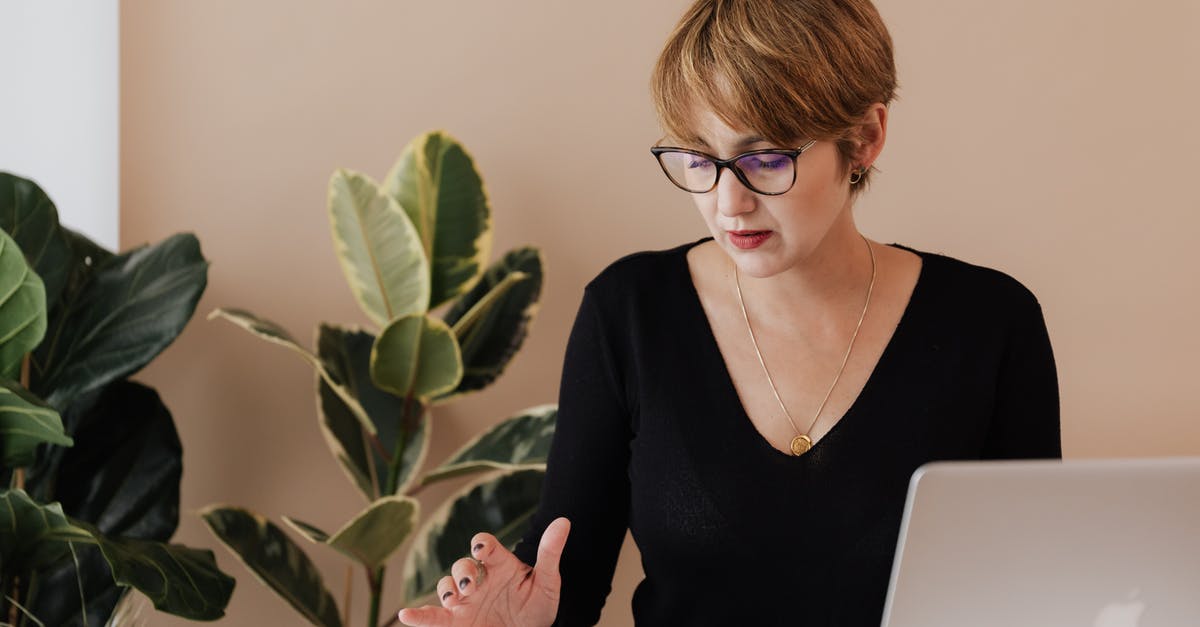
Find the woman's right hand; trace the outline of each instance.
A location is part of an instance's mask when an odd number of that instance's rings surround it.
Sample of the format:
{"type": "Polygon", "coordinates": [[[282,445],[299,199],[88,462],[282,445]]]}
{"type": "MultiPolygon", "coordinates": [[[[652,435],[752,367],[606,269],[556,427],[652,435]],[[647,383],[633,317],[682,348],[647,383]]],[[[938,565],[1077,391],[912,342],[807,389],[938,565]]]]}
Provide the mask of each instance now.
{"type": "Polygon", "coordinates": [[[482,533],[473,537],[470,549],[471,558],[460,559],[452,565],[451,576],[442,578],[437,584],[437,591],[442,607],[407,608],[400,611],[399,618],[404,624],[416,627],[549,627],[557,614],[560,588],[559,563],[571,524],[564,517],[552,521],[543,534],[538,547],[536,565],[531,568],[523,563],[490,534],[482,533]]]}

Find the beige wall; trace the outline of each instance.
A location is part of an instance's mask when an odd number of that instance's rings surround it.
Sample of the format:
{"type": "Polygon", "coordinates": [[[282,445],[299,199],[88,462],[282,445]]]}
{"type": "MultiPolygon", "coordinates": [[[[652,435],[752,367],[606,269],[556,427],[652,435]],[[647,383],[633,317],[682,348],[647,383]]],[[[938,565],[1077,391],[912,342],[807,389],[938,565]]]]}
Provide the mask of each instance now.
{"type": "MultiPolygon", "coordinates": [[[[658,136],[645,84],[658,48],[687,2],[680,0],[399,2],[378,0],[345,2],[161,2],[125,0],[122,6],[122,245],[129,246],[182,230],[196,231],[213,266],[201,313],[225,304],[249,307],[308,339],[319,320],[365,323],[342,279],[328,235],[324,204],[327,176],[340,165],[381,177],[410,137],[430,128],[447,128],[472,150],[486,180],[494,211],[498,252],[526,242],[543,248],[549,272],[542,309],[530,339],[500,384],[439,412],[432,460],[440,459],[471,433],[520,408],[554,400],[563,345],[583,284],[608,262],[632,250],[667,247],[705,234],[686,197],[663,181],[646,149],[658,136]]],[[[1191,244],[1200,226],[1200,204],[1189,189],[1200,141],[1199,5],[1193,0],[1120,1],[879,0],[896,42],[902,87],[876,184],[857,209],[862,230],[874,238],[939,251],[1008,271],[1032,287],[1043,303],[1059,362],[1066,453],[1074,457],[1200,454],[1200,412],[1193,361],[1200,352],[1200,274],[1191,244]]],[[[174,412],[186,448],[181,542],[217,547],[194,513],[217,500],[247,505],[274,518],[289,513],[334,528],[362,505],[330,457],[316,429],[311,372],[301,361],[223,324],[198,319],[142,377],[159,389],[174,412]]],[[[219,547],[220,564],[240,579],[227,624],[295,625],[294,615],[219,547]]],[[[636,556],[627,546],[604,625],[627,625],[629,596],[638,576],[636,556]]],[[[333,589],[340,590],[345,563],[327,552],[313,550],[333,589]]],[[[364,593],[358,581],[354,625],[362,621],[364,593]]]]}

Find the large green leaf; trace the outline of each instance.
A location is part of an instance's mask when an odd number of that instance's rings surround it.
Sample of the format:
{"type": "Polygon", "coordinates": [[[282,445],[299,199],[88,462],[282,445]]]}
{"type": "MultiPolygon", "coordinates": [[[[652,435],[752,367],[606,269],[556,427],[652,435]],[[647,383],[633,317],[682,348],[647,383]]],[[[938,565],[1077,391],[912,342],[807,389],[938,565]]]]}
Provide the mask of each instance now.
{"type": "Polygon", "coordinates": [[[67,519],[60,505],[56,503],[45,505],[35,502],[22,489],[10,490],[0,490],[0,563],[6,572],[19,573],[38,570],[54,563],[68,554],[70,550],[68,542],[73,539],[79,541],[92,541],[90,534],[67,519]]]}
{"type": "Polygon", "coordinates": [[[71,285],[64,291],[62,305],[51,319],[48,338],[35,353],[33,391],[60,410],[68,406],[75,396],[136,372],[168,346],[187,324],[207,283],[207,263],[201,254],[198,240],[192,234],[178,234],[159,243],[108,258],[81,285],[71,285]]]}
{"type": "Polygon", "coordinates": [[[97,545],[110,566],[115,580],[119,585],[132,586],[148,596],[159,610],[180,616],[200,620],[214,620],[221,617],[232,593],[234,581],[218,569],[212,552],[156,542],[118,537],[107,537],[92,526],[66,517],[58,503],[44,505],[32,500],[21,490],[0,491],[0,560],[9,572],[27,574],[65,558],[72,550],[72,544],[97,545]]]}
{"type": "Polygon", "coordinates": [[[388,175],[383,185],[384,192],[397,200],[415,226],[430,264],[432,280],[429,308],[433,309],[469,289],[477,279],[490,254],[492,239],[489,207],[481,178],[476,170],[472,159],[458,142],[443,132],[435,131],[419,136],[408,145],[388,175]]]}
{"type": "Polygon", "coordinates": [[[104,534],[163,541],[170,539],[178,524],[179,487],[182,471],[182,447],[171,415],[154,389],[132,381],[120,380],[82,397],[62,414],[67,430],[75,437],[76,445],[68,449],[56,448],[46,457],[48,463],[40,464],[31,471],[28,480],[30,492],[36,499],[61,501],[67,515],[94,525],[104,534]]]}
{"type": "Polygon", "coordinates": [[[113,576],[118,584],[132,586],[147,596],[158,610],[194,620],[215,620],[221,618],[232,594],[235,584],[235,580],[219,570],[212,551],[191,548],[181,545],[117,537],[108,539],[95,532],[102,552],[112,568],[113,576]]]}
{"type": "Polygon", "coordinates": [[[371,378],[378,387],[403,397],[412,396],[421,399],[439,395],[454,389],[461,379],[463,366],[458,344],[451,329],[442,321],[427,315],[416,314],[397,319],[387,326],[376,340],[371,357],[371,378]]]}
{"type": "Polygon", "coordinates": [[[395,200],[380,193],[376,184],[364,175],[339,169],[331,178],[329,186],[329,211],[335,250],[352,291],[366,315],[376,324],[382,327],[395,318],[407,315],[424,313],[429,307],[430,282],[428,261],[422,249],[417,231],[395,200]]]}
{"type": "MultiPolygon", "coordinates": [[[[170,412],[153,389],[127,380],[116,381],[95,392],[83,395],[63,414],[63,421],[78,443],[70,449],[51,447],[40,464],[31,469],[27,482],[29,493],[42,502],[59,500],[68,517],[92,524],[105,536],[166,542],[178,526],[182,449],[170,412]]],[[[41,594],[31,600],[31,610],[49,625],[80,622],[79,594],[64,595],[61,591],[82,589],[89,623],[103,624],[122,594],[100,550],[85,547],[72,559],[65,560],[39,576],[41,594]]]]}
{"type": "Polygon", "coordinates": [[[481,390],[498,378],[524,341],[536,311],[543,281],[543,263],[538,249],[526,247],[511,251],[490,267],[476,286],[456,302],[446,314],[445,321],[453,327],[461,347],[464,366],[463,378],[454,391],[436,400],[440,402],[464,393],[481,390]]]}
{"type": "MultiPolygon", "coordinates": [[[[362,330],[349,330],[323,323],[318,330],[318,355],[330,374],[363,408],[376,428],[380,443],[390,456],[394,455],[399,443],[400,421],[404,406],[403,400],[377,387],[370,378],[370,353],[376,337],[362,330]]],[[[389,472],[389,462],[377,451],[359,425],[351,410],[323,379],[318,379],[318,405],[323,433],[333,453],[350,478],[370,501],[378,497],[389,472]],[[371,476],[373,460],[375,476],[371,476]]],[[[410,435],[402,453],[398,485],[405,487],[423,462],[428,446],[428,416],[423,414],[417,422],[416,431],[410,435]]]]}
{"type": "Polygon", "coordinates": [[[373,435],[376,429],[366,412],[352,393],[336,378],[329,372],[327,365],[318,357],[303,347],[281,326],[247,311],[233,308],[221,308],[213,311],[208,315],[209,321],[220,317],[244,329],[260,339],[288,348],[312,366],[351,412],[360,425],[373,435]]]}
{"type": "Polygon", "coordinates": [[[47,327],[47,313],[45,287],[42,281],[29,266],[23,253],[16,243],[7,233],[0,231],[0,378],[15,380],[19,378],[23,358],[41,343],[47,327]]]}
{"type": "Polygon", "coordinates": [[[33,181],[5,172],[0,172],[0,229],[11,235],[23,252],[37,274],[44,281],[48,308],[55,304],[66,282],[70,266],[71,252],[66,233],[59,223],[56,208],[44,191],[33,181]]]}
{"type": "Polygon", "coordinates": [[[373,502],[338,531],[331,535],[310,524],[295,519],[284,517],[285,522],[312,542],[326,545],[331,547],[370,569],[380,566],[396,551],[414,530],[418,516],[419,504],[412,498],[400,496],[387,496],[373,502]]]}
{"type": "Polygon", "coordinates": [[[423,478],[422,485],[427,485],[442,480],[482,471],[499,469],[510,470],[525,467],[539,467],[544,469],[554,432],[557,413],[557,405],[544,405],[529,409],[500,423],[468,442],[442,464],[423,478]]]}
{"type": "Polygon", "coordinates": [[[263,517],[241,508],[221,506],[209,506],[200,513],[212,531],[255,575],[258,579],[277,593],[312,624],[327,627],[339,627],[341,623],[334,600],[326,588],[320,573],[304,552],[275,525],[263,517]]]}
{"type": "Polygon", "coordinates": [[[544,473],[539,470],[526,469],[507,473],[499,477],[469,485],[442,506],[418,532],[404,566],[405,596],[406,602],[413,602],[435,591],[438,579],[447,575],[453,562],[462,557],[469,548],[470,539],[478,532],[491,532],[506,546],[512,548],[520,539],[526,530],[530,519],[538,506],[544,473]]]}
{"type": "Polygon", "coordinates": [[[0,464],[8,468],[28,466],[35,461],[37,447],[43,443],[71,446],[74,442],[65,433],[59,414],[16,383],[8,380],[0,380],[0,464]]]}

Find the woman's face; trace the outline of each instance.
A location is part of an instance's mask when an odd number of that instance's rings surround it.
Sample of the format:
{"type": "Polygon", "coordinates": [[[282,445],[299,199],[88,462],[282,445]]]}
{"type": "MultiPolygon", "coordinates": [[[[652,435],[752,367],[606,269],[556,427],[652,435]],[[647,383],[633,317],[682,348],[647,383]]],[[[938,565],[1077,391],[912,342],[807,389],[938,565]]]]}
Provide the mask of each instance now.
{"type": "MultiPolygon", "coordinates": [[[[856,233],[850,213],[852,201],[847,175],[842,168],[840,155],[834,142],[819,141],[796,158],[796,181],[788,192],[776,196],[762,195],[748,189],[731,171],[723,170],[716,188],[704,194],[693,194],[693,198],[713,238],[745,275],[761,278],[776,275],[811,260],[823,244],[835,244],[856,233]]],[[[768,148],[797,148],[808,141],[799,137],[795,146],[775,146],[746,130],[732,128],[710,111],[703,111],[697,117],[697,133],[703,144],[694,148],[724,159],[747,151],[768,148]]]]}

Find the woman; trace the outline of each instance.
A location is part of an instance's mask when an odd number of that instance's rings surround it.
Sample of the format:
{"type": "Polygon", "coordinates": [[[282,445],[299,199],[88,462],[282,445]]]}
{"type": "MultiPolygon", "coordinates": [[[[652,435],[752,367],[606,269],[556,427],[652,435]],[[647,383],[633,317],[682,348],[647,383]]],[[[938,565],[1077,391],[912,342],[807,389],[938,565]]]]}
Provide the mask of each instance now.
{"type": "Polygon", "coordinates": [[[410,625],[592,625],[598,620],[626,527],[638,543],[646,576],[633,597],[634,618],[646,625],[879,625],[908,479],[917,466],[932,460],[1060,456],[1057,384],[1052,354],[1038,301],[1021,284],[1004,274],[938,255],[869,241],[855,227],[852,207],[885,143],[896,79],[889,35],[869,0],[699,0],[683,18],[656,64],[651,90],[667,137],[653,152],[671,183],[691,193],[712,237],[667,251],[634,254],[608,267],[586,287],[565,358],[558,425],[539,511],[514,555],[482,533],[437,589],[444,607],[403,611],[400,618],[410,625]]]}

